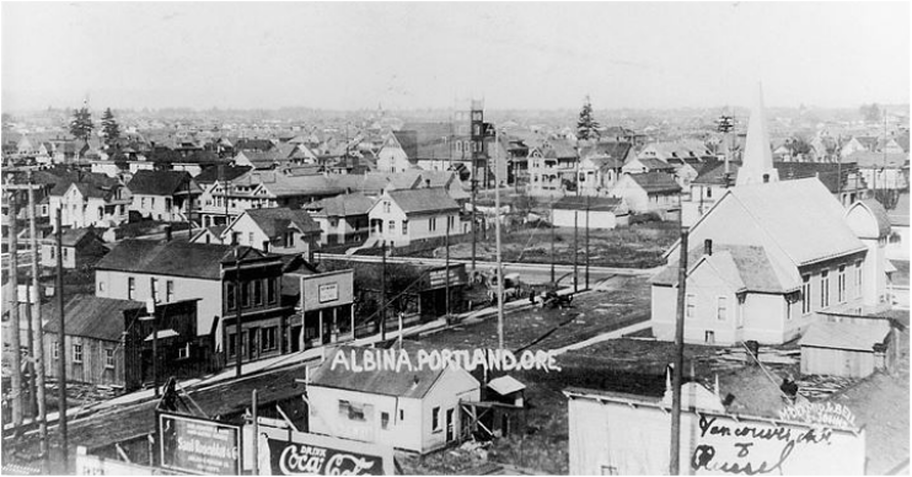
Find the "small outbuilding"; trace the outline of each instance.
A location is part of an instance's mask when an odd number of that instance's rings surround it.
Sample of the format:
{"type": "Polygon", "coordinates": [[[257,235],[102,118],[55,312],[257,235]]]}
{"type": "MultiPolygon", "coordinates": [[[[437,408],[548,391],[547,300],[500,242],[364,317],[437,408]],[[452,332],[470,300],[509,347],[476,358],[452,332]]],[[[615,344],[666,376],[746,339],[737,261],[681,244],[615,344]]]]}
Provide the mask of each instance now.
{"type": "Polygon", "coordinates": [[[572,227],[576,226],[582,229],[586,228],[587,222],[590,229],[614,229],[618,226],[628,226],[629,213],[622,199],[616,198],[572,196],[566,196],[556,201],[553,206],[551,216],[551,221],[553,225],[561,227],[572,227]]]}
{"type": "Polygon", "coordinates": [[[857,378],[864,378],[877,370],[890,368],[895,358],[895,346],[891,346],[893,331],[889,321],[876,319],[846,321],[826,321],[813,324],[800,340],[801,354],[801,374],[806,375],[826,375],[857,378]]]}

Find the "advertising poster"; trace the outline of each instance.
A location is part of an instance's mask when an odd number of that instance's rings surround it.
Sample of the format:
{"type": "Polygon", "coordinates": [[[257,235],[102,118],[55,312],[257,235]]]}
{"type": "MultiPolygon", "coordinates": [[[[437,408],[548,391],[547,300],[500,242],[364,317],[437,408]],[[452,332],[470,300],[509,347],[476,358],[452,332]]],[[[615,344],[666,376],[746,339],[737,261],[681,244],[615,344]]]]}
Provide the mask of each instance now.
{"type": "Polygon", "coordinates": [[[258,466],[260,475],[393,475],[393,448],[323,436],[261,427],[258,439],[258,466]]]}
{"type": "Polygon", "coordinates": [[[159,415],[161,451],[161,466],[169,469],[197,474],[216,475],[237,475],[240,467],[240,457],[241,443],[239,426],[231,425],[208,420],[164,413],[159,415]]]}

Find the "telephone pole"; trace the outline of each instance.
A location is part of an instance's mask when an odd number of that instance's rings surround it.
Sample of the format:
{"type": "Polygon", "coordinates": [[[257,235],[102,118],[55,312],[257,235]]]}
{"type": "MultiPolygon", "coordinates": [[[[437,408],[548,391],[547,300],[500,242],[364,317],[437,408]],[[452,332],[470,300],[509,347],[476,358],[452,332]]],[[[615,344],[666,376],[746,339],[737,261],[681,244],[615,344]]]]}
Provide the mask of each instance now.
{"type": "Polygon", "coordinates": [[[445,284],[445,289],[446,301],[445,308],[447,319],[448,321],[450,318],[450,296],[449,275],[450,253],[449,239],[450,233],[450,218],[447,217],[446,233],[445,238],[445,277],[446,275],[445,284]]]}
{"type": "Polygon", "coordinates": [[[590,244],[589,240],[590,232],[589,227],[590,205],[590,196],[587,194],[586,199],[585,233],[586,260],[585,265],[585,289],[589,291],[590,283],[590,244]]]}
{"type": "Polygon", "coordinates": [[[579,284],[578,275],[578,210],[574,207],[574,224],[573,255],[573,270],[574,290],[574,294],[578,293],[578,282],[579,284]]]}
{"type": "MultiPolygon", "coordinates": [[[[66,362],[64,293],[62,243],[62,209],[58,209],[56,218],[57,278],[57,293],[59,313],[58,356],[59,393],[58,414],[60,439],[63,473],[67,473],[68,465],[68,436],[66,412],[67,407],[66,384],[66,362]]],[[[40,434],[47,436],[46,421],[46,416],[42,416],[39,424],[43,429],[40,434]]],[[[48,449],[45,444],[44,454],[48,459],[48,449]]]]}
{"type": "Polygon", "coordinates": [[[556,287],[555,278],[555,235],[554,212],[554,201],[552,196],[551,206],[550,229],[550,253],[551,257],[550,278],[551,285],[556,287]]]}
{"type": "Polygon", "coordinates": [[[675,336],[675,355],[672,384],[672,409],[670,465],[669,471],[671,475],[679,475],[681,415],[681,394],[684,354],[684,327],[686,292],[688,237],[688,227],[682,227],[679,249],[679,264],[676,317],[675,336]]]}
{"type": "MultiPolygon", "coordinates": [[[[497,280],[497,305],[498,327],[498,344],[501,351],[504,347],[504,294],[503,271],[501,249],[501,214],[500,205],[499,180],[495,157],[495,169],[494,173],[495,185],[495,219],[497,280]]],[[[497,148],[495,148],[495,155],[497,152],[497,148]]]]}
{"type": "Polygon", "coordinates": [[[381,342],[386,340],[385,324],[386,322],[386,268],[387,264],[386,255],[386,242],[384,239],[381,246],[382,254],[381,287],[380,308],[380,320],[381,342]]]}
{"type": "Polygon", "coordinates": [[[9,281],[11,290],[9,307],[10,313],[10,329],[12,361],[11,386],[11,399],[12,421],[13,425],[18,431],[23,422],[23,397],[20,324],[18,294],[18,273],[17,210],[16,191],[10,191],[8,200],[9,236],[8,244],[10,271],[9,281]]]}
{"type": "MultiPolygon", "coordinates": [[[[32,327],[35,331],[32,347],[35,361],[33,366],[34,372],[33,380],[41,445],[44,455],[47,455],[48,443],[46,385],[44,354],[44,344],[40,304],[39,281],[39,255],[36,226],[36,207],[33,186],[31,178],[31,170],[28,174],[28,191],[31,243],[33,253],[31,266],[32,284],[30,298],[34,293],[34,305],[28,304],[29,308],[34,306],[32,314],[32,327]]],[[[61,327],[60,342],[63,342],[62,325],[61,327]]],[[[61,296],[63,291],[61,286],[60,290],[61,296]]]]}
{"type": "Polygon", "coordinates": [[[240,275],[241,271],[241,259],[240,246],[236,246],[235,251],[235,275],[234,279],[235,287],[235,296],[236,310],[235,325],[236,337],[235,348],[236,360],[235,365],[236,377],[240,378],[242,374],[242,315],[241,308],[243,303],[242,296],[240,275]]]}

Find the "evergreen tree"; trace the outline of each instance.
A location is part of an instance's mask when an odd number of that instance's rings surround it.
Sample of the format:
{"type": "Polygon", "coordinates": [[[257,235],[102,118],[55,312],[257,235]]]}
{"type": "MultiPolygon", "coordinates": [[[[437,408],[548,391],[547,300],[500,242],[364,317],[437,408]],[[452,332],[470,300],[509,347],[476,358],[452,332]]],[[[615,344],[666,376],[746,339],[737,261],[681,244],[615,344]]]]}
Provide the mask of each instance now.
{"type": "Polygon", "coordinates": [[[92,123],[91,114],[85,106],[82,108],[74,111],[74,115],[70,122],[69,129],[70,132],[75,138],[87,141],[90,136],[92,131],[94,128],[94,124],[92,123]]]}
{"type": "Polygon", "coordinates": [[[119,125],[115,119],[113,114],[110,108],[107,108],[103,114],[101,122],[102,126],[102,130],[105,138],[105,143],[108,147],[112,147],[120,136],[120,132],[119,125]]]}
{"type": "Polygon", "coordinates": [[[577,125],[577,138],[580,140],[598,139],[599,135],[598,129],[600,124],[594,119],[592,112],[592,108],[589,96],[587,95],[579,115],[579,119],[577,125]]]}

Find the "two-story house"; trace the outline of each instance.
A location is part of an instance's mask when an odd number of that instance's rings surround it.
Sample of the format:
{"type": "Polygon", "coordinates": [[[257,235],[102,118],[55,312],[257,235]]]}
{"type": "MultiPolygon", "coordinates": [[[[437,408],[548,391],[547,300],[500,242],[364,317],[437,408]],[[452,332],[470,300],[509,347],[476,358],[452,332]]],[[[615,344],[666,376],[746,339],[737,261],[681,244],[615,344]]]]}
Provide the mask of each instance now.
{"type": "Polygon", "coordinates": [[[129,218],[128,209],[131,202],[130,191],[117,180],[102,174],[83,174],[76,181],[60,180],[49,193],[49,204],[51,216],[55,217],[59,210],[62,215],[62,225],[80,228],[92,226],[102,228],[114,227],[127,222],[129,218]]]}
{"type": "MultiPolygon", "coordinates": [[[[74,228],[63,231],[61,239],[62,261],[64,269],[71,270],[80,270],[93,267],[107,253],[108,249],[101,237],[97,235],[92,228],[74,228]]],[[[57,261],[57,245],[56,236],[52,235],[41,240],[41,265],[50,268],[56,267],[57,261]]]]}
{"type": "Polygon", "coordinates": [[[674,218],[680,209],[680,198],[681,188],[675,179],[674,175],[663,172],[649,172],[634,174],[624,174],[613,188],[609,192],[610,196],[624,199],[630,211],[637,213],[656,213],[664,220],[670,220],[674,218]]]}
{"type": "Polygon", "coordinates": [[[457,202],[442,188],[417,188],[419,189],[386,190],[368,211],[371,228],[371,235],[379,240],[384,240],[391,246],[404,246],[416,240],[444,237],[447,233],[456,234],[461,230],[460,217],[459,213],[461,209],[457,202]]]}
{"type": "Polygon", "coordinates": [[[536,196],[562,196],[568,188],[575,188],[575,180],[578,167],[579,156],[575,148],[568,141],[558,140],[547,140],[540,146],[530,148],[527,162],[530,176],[529,194],[536,196]]]}
{"type": "Polygon", "coordinates": [[[249,209],[236,218],[221,234],[221,243],[227,244],[248,246],[266,252],[272,252],[282,254],[303,254],[307,256],[312,252],[321,235],[321,228],[310,216],[306,210],[285,208],[275,208],[249,209]]]}
{"type": "Polygon", "coordinates": [[[231,180],[215,181],[203,194],[204,199],[200,209],[200,217],[204,226],[223,224],[227,216],[231,220],[248,209],[286,207],[297,209],[306,204],[327,197],[338,195],[347,191],[323,175],[290,176],[276,171],[252,170],[231,180]]]}
{"type": "Polygon", "coordinates": [[[620,177],[622,168],[625,163],[634,153],[630,143],[614,143],[604,142],[583,148],[580,153],[581,157],[578,174],[578,182],[581,195],[592,196],[606,196],[609,190],[614,187],[620,177]]]}
{"type": "Polygon", "coordinates": [[[136,212],[145,218],[167,222],[183,222],[188,221],[202,190],[187,171],[164,171],[142,170],[135,173],[127,186],[132,196],[130,210],[136,212]]]}
{"type": "Polygon", "coordinates": [[[351,193],[323,199],[309,204],[305,204],[304,208],[323,231],[319,239],[319,245],[332,245],[352,243],[362,243],[368,238],[370,230],[368,212],[376,201],[360,193],[351,193]]]}

